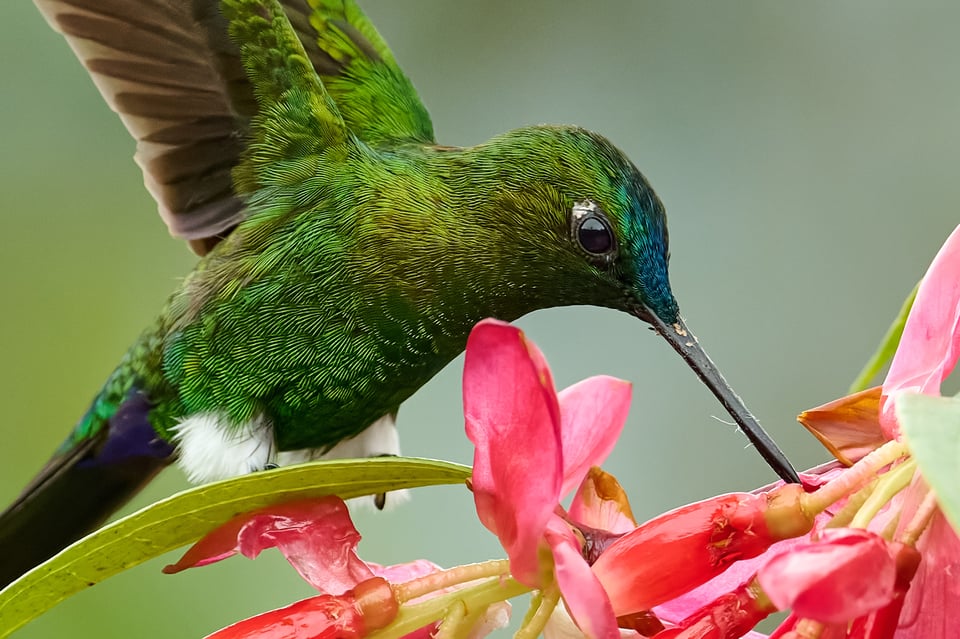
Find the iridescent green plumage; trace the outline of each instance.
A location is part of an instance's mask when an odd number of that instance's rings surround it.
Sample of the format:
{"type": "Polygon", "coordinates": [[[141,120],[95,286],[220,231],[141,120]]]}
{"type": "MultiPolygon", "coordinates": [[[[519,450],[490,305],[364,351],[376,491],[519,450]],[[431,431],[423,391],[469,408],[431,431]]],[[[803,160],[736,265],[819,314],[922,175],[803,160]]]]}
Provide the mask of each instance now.
{"type": "Polygon", "coordinates": [[[793,471],[725,383],[682,324],[667,278],[667,233],[663,207],[638,170],[606,139],[577,127],[531,127],[510,132],[473,148],[436,146],[427,112],[380,37],[354,3],[294,0],[222,0],[222,15],[212,0],[35,0],[54,26],[63,31],[139,144],[137,160],[170,228],[204,257],[125,358],[63,448],[0,521],[0,545],[23,543],[56,517],[45,504],[68,499],[77,485],[86,491],[70,503],[71,526],[47,539],[25,562],[37,561],[99,521],[160,467],[179,455],[192,476],[204,479],[253,470],[279,459],[277,452],[306,449],[317,456],[397,412],[399,405],[462,350],[471,327],[485,316],[511,320],[539,308],[588,303],[627,311],[652,324],[701,375],[784,477],[793,471]]]}
{"type": "MultiPolygon", "coordinates": [[[[647,223],[659,232],[663,221],[659,204],[636,172],[616,164],[617,152],[599,137],[577,128],[540,128],[514,132],[474,149],[437,151],[418,146],[394,147],[387,151],[355,144],[344,163],[317,159],[316,167],[329,167],[296,213],[287,204],[302,187],[263,181],[251,204],[252,216],[208,256],[172,303],[163,363],[166,381],[176,388],[183,414],[225,409],[234,423],[241,423],[264,411],[270,417],[281,449],[329,446],[391,411],[462,350],[469,327],[487,315],[513,319],[538,308],[567,304],[621,305],[627,294],[624,280],[635,281],[631,253],[607,270],[594,267],[571,245],[568,216],[573,203],[589,194],[610,211],[619,206],[626,170],[634,203],[651,205],[647,223]],[[581,176],[598,174],[617,177],[590,184],[581,176]],[[559,159],[570,168],[560,171],[551,162],[559,159]]],[[[655,241],[647,260],[651,269],[665,272],[665,255],[655,241]]],[[[624,217],[622,235],[647,233],[624,217]]],[[[270,172],[268,161],[260,166],[260,174],[270,172]]]]}

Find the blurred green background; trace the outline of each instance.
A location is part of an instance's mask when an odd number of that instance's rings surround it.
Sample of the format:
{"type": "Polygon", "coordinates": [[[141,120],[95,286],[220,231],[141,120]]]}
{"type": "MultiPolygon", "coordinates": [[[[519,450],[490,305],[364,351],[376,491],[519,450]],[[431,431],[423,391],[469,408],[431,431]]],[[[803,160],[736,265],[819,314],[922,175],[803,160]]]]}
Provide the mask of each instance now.
{"type": "MultiPolygon", "coordinates": [[[[827,457],[793,420],[798,411],[841,395],[900,304],[958,218],[960,183],[956,178],[959,104],[960,4],[877,2],[552,2],[369,0],[363,3],[430,107],[440,142],[472,145],[508,128],[535,123],[576,123],[608,135],[644,171],[668,207],[672,245],[672,280],[685,316],[726,376],[801,469],[827,457]]],[[[168,237],[131,159],[133,144],[60,37],[49,29],[30,1],[5,2],[0,29],[0,134],[0,212],[3,238],[0,253],[0,384],[4,417],[0,424],[0,503],[11,500],[67,432],[126,348],[194,261],[184,245],[168,237]]],[[[636,398],[625,434],[607,466],[628,489],[638,518],[723,491],[749,489],[773,478],[712,397],[668,347],[635,320],[611,310],[568,308],[538,312],[519,321],[550,358],[560,387],[597,372],[633,380],[636,398]]],[[[149,563],[80,594],[19,633],[17,637],[199,637],[225,624],[309,594],[309,588],[272,552],[255,563],[240,559],[174,576],[159,574],[164,560],[149,563]]],[[[384,564],[425,556],[446,565],[500,556],[497,544],[476,521],[470,496],[463,488],[416,490],[412,502],[392,512],[358,514],[364,557],[384,564]]],[[[399,417],[405,453],[469,462],[472,452],[461,427],[459,358],[403,407],[399,417]]],[[[181,472],[172,468],[137,500],[137,508],[186,486],[181,472]]]]}

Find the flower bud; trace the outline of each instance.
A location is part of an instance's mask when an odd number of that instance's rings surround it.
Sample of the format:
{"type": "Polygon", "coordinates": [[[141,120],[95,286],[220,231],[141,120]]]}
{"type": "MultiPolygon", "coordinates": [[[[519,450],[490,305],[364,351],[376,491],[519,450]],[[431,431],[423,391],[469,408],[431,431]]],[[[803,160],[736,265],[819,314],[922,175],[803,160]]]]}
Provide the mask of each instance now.
{"type": "Polygon", "coordinates": [[[649,609],[693,589],[725,571],[731,563],[759,555],[775,542],[809,532],[814,518],[804,513],[801,504],[802,487],[790,484],[764,494],[733,493],[712,498],[676,509],[647,522],[611,544],[593,564],[593,569],[609,596],[618,616],[649,609]]]}

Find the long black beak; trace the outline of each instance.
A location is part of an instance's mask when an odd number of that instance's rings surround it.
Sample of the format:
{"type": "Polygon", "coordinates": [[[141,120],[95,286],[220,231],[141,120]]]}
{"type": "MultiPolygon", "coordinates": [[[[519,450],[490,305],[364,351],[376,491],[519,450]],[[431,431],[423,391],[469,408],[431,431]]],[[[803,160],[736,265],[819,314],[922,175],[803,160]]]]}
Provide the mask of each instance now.
{"type": "Polygon", "coordinates": [[[739,426],[767,463],[781,479],[788,483],[800,483],[800,479],[788,459],[747,408],[739,396],[735,393],[698,342],[696,338],[679,317],[676,323],[668,325],[646,306],[633,312],[637,317],[651,324],[654,328],[686,362],[713,393],[739,426]]]}

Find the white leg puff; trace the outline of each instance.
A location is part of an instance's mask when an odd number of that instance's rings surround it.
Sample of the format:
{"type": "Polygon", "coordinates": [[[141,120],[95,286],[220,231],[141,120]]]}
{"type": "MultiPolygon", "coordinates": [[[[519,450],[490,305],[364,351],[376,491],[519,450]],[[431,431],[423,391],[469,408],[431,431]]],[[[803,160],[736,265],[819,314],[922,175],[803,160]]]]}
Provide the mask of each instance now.
{"type": "Polygon", "coordinates": [[[183,420],[175,429],[174,440],[177,445],[179,456],[178,463],[192,483],[205,483],[242,475],[263,469],[274,457],[274,439],[271,425],[261,418],[256,418],[244,424],[232,425],[221,415],[214,413],[200,413],[183,420]]]}

